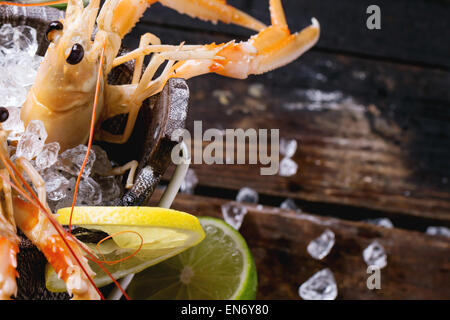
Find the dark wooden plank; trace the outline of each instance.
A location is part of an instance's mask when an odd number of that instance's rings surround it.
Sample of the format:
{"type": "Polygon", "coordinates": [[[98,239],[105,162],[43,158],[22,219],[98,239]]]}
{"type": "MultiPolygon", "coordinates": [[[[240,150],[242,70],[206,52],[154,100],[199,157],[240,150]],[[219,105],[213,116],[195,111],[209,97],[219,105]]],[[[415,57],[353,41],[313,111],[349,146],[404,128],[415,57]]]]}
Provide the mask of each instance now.
{"type": "MultiPolygon", "coordinates": [[[[449,23],[450,5],[448,1],[436,0],[380,0],[375,3],[381,8],[382,20],[382,30],[368,30],[366,26],[367,15],[366,8],[374,3],[368,0],[342,0],[337,2],[333,0],[312,1],[302,0],[283,0],[286,9],[288,22],[292,30],[299,30],[307,25],[312,17],[316,17],[322,24],[322,35],[317,47],[322,49],[366,55],[383,58],[409,61],[413,63],[420,62],[431,65],[450,66],[448,59],[450,51],[450,27],[449,23]]],[[[245,37],[249,36],[251,32],[239,28],[221,24],[215,26],[209,23],[193,19],[156,4],[145,14],[143,21],[150,23],[176,27],[234,34],[245,37]]],[[[268,2],[259,0],[249,1],[238,0],[228,2],[269,24],[268,2]]]]}
{"type": "MultiPolygon", "coordinates": [[[[433,237],[417,232],[405,231],[397,229],[388,229],[367,224],[320,217],[307,214],[300,214],[265,206],[261,211],[254,206],[247,205],[248,213],[240,230],[248,243],[257,265],[259,280],[258,299],[299,299],[297,287],[322,268],[330,268],[334,274],[338,287],[338,299],[450,299],[450,290],[448,284],[450,280],[450,240],[443,238],[433,237]],[[379,241],[384,247],[388,255],[388,266],[381,270],[381,290],[367,290],[366,283],[368,277],[367,266],[362,257],[362,251],[374,240],[379,241]],[[329,227],[336,235],[336,243],[329,256],[320,262],[310,257],[306,250],[307,244],[329,227]]],[[[200,216],[221,217],[221,206],[225,200],[195,196],[179,195],[172,207],[200,216]]],[[[159,190],[152,199],[154,204],[161,194],[159,190]]]]}
{"type": "MultiPolygon", "coordinates": [[[[394,215],[422,217],[446,224],[450,223],[450,150],[449,146],[450,132],[449,122],[450,116],[450,73],[444,71],[326,53],[309,52],[297,61],[288,66],[265,75],[241,81],[213,76],[206,76],[190,80],[191,101],[187,127],[193,129],[193,121],[202,120],[204,129],[246,128],[279,128],[281,137],[298,139],[301,147],[293,159],[300,165],[299,175],[289,178],[277,176],[261,178],[258,166],[206,165],[194,166],[202,186],[236,190],[247,185],[264,194],[321,203],[338,204],[384,211],[394,215]],[[228,105],[221,105],[214,93],[218,90],[225,90],[232,94],[228,105]],[[249,88],[256,83],[265,86],[261,98],[249,96],[249,88]]],[[[140,24],[136,29],[138,35],[146,31],[154,32],[169,44],[191,39],[195,43],[212,38],[208,34],[153,27],[149,29],[140,24]]],[[[135,47],[137,38],[128,38],[128,44],[135,47]]],[[[217,41],[227,41],[227,37],[216,35],[217,41]]]]}
{"type": "MultiPolygon", "coordinates": [[[[370,102],[383,98],[395,96],[399,99],[424,99],[438,102],[445,101],[450,101],[450,72],[431,68],[426,68],[398,63],[381,62],[374,60],[330,53],[324,53],[309,51],[296,61],[283,68],[271,72],[263,76],[251,76],[250,80],[264,83],[272,88],[290,89],[295,88],[319,88],[324,91],[344,91],[364,100],[370,102]]],[[[176,29],[138,23],[133,32],[125,37],[124,42],[128,48],[138,48],[140,36],[149,31],[160,37],[163,43],[175,45],[185,41],[192,44],[202,44],[214,42],[219,43],[227,42],[233,39],[233,36],[220,34],[211,34],[207,32],[176,29]]],[[[230,80],[242,83],[244,81],[230,80]]]]}

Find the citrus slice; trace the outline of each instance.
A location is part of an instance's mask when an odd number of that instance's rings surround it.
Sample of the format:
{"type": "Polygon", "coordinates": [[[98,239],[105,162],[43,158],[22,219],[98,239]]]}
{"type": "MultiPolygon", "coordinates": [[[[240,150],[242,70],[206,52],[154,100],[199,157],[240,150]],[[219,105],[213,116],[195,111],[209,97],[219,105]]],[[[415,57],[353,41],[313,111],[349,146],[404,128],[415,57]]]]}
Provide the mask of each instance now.
{"type": "MultiPolygon", "coordinates": [[[[87,229],[102,231],[113,237],[100,243],[85,243],[97,255],[99,260],[110,262],[124,260],[114,264],[103,264],[115,279],[119,279],[131,273],[136,273],[148,267],[170,258],[199,243],[204,239],[205,234],[197,218],[187,213],[163,208],[141,207],[74,207],[71,224],[87,229]],[[133,255],[138,250],[137,254],[133,255]]],[[[48,264],[46,272],[46,285],[49,290],[59,292],[66,290],[64,282],[58,278],[53,269],[48,264]]],[[[112,282],[111,278],[105,274],[95,262],[89,261],[90,266],[96,274],[94,281],[99,288],[112,282]]],[[[71,207],[58,210],[57,220],[64,225],[69,225],[71,207]]]]}
{"type": "Polygon", "coordinates": [[[207,217],[199,218],[207,237],[198,245],[172,258],[146,269],[135,276],[128,288],[128,293],[131,298],[142,300],[146,299],[153,300],[178,299],[187,300],[246,300],[255,299],[257,287],[257,273],[253,258],[243,237],[234,229],[222,220],[207,217]]]}

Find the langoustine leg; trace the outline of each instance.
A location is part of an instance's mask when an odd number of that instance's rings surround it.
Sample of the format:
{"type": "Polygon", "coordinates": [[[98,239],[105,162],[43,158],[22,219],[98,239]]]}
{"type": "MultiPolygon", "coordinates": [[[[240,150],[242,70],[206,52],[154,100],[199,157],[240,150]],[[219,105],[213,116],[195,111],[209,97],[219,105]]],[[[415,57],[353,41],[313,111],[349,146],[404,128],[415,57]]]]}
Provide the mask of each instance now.
{"type": "MultiPolygon", "coordinates": [[[[89,278],[93,278],[95,274],[90,267],[80,247],[80,243],[64,231],[60,225],[55,225],[47,215],[33,204],[22,199],[18,196],[14,196],[13,200],[15,220],[18,226],[23,232],[44,255],[57,274],[66,284],[68,293],[72,295],[73,300],[95,300],[100,298],[98,290],[92,283],[89,278]]],[[[40,202],[47,210],[45,186],[44,182],[38,173],[27,159],[20,158],[15,161],[19,171],[28,175],[37,191],[40,202]]]]}
{"type": "Polygon", "coordinates": [[[18,243],[19,243],[19,239],[16,234],[14,225],[5,218],[3,206],[0,206],[0,278],[0,300],[8,300],[17,293],[17,286],[16,282],[17,272],[16,270],[17,264],[16,256],[19,250],[18,243]]]}
{"type": "MultiPolygon", "coordinates": [[[[1,182],[0,205],[0,300],[9,299],[15,295],[17,291],[16,279],[17,275],[16,266],[16,257],[18,250],[19,239],[16,233],[16,224],[24,233],[43,253],[49,262],[66,284],[68,292],[73,295],[73,299],[96,299],[100,297],[98,289],[93,284],[92,277],[95,275],[89,266],[86,259],[83,255],[78,241],[71,237],[52,217],[46,202],[45,182],[27,159],[21,158],[16,159],[17,168],[10,160],[6,141],[8,133],[0,129],[0,178],[1,182]],[[18,188],[21,184],[18,178],[25,184],[22,173],[27,174],[38,194],[34,202],[25,201],[16,193],[11,190],[12,185],[26,193],[24,189],[18,188]],[[39,203],[38,207],[35,202],[39,203]]],[[[29,194],[34,192],[29,186],[29,194]]]]}
{"type": "Polygon", "coordinates": [[[271,26],[266,27],[246,41],[238,43],[232,41],[228,43],[199,46],[182,45],[176,46],[160,45],[158,41],[146,46],[142,40],[139,48],[114,60],[113,66],[119,65],[127,61],[135,59],[141,67],[142,56],[155,53],[140,80],[136,75],[136,69],[132,84],[123,86],[106,86],[106,94],[105,99],[107,107],[105,119],[121,113],[128,113],[127,123],[123,135],[113,135],[100,130],[98,134],[99,139],[115,143],[122,143],[128,140],[134,126],[139,109],[145,99],[161,91],[167,80],[172,77],[187,79],[209,73],[216,73],[220,75],[233,78],[244,79],[251,75],[258,75],[286,65],[295,60],[317,43],[320,33],[320,26],[317,20],[313,18],[311,25],[296,33],[291,33],[287,24],[281,0],[270,0],[271,26]],[[166,60],[170,60],[164,71],[157,79],[153,80],[156,69],[166,60]],[[167,66],[173,65],[168,73],[167,66]],[[178,61],[175,65],[172,61],[178,61]]]}
{"type": "MultiPolygon", "coordinates": [[[[16,227],[13,213],[12,196],[11,188],[9,182],[9,176],[7,171],[0,162],[0,247],[0,300],[8,300],[17,294],[17,288],[16,279],[18,274],[16,270],[17,264],[16,256],[19,250],[19,239],[16,233],[16,227]]],[[[6,142],[7,133],[4,131],[0,131],[0,153],[7,154],[8,150],[6,142]]]]}

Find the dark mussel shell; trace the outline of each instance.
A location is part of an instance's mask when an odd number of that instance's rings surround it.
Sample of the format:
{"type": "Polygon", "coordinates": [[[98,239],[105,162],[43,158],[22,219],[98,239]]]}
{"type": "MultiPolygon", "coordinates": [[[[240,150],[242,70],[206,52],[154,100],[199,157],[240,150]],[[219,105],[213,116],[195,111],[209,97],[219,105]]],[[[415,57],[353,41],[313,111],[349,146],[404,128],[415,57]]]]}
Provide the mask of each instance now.
{"type": "MultiPolygon", "coordinates": [[[[171,150],[175,144],[170,138],[173,131],[184,127],[187,113],[189,90],[184,80],[171,78],[161,94],[147,100],[141,110],[131,138],[126,144],[120,145],[115,144],[99,143],[107,152],[110,158],[120,164],[133,160],[139,160],[139,166],[134,187],[122,195],[117,201],[117,206],[131,206],[144,205],[153,192],[171,162],[170,156],[171,150]]],[[[44,278],[46,262],[45,258],[29,240],[22,236],[20,247],[20,252],[17,257],[19,274],[18,283],[19,288],[18,299],[69,299],[68,295],[64,293],[54,294],[45,289],[44,278]]],[[[39,46],[38,54],[44,55],[49,43],[44,37],[49,23],[63,17],[64,12],[53,8],[45,7],[22,7],[0,6],[0,26],[8,22],[14,26],[21,25],[28,25],[37,29],[39,46]]],[[[124,84],[129,83],[132,76],[134,66],[131,62],[114,69],[108,76],[108,81],[113,84],[124,84]]],[[[103,128],[113,133],[117,133],[123,128],[126,115],[120,115],[103,123],[103,128]]]]}

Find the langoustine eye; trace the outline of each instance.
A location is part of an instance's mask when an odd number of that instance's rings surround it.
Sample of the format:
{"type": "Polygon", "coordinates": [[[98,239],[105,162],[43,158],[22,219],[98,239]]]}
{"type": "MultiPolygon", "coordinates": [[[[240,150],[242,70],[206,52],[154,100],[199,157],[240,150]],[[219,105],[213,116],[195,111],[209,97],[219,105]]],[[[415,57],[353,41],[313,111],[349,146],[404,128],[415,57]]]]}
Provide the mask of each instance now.
{"type": "Polygon", "coordinates": [[[72,47],[71,51],[69,55],[66,60],[68,64],[75,65],[81,62],[84,56],[84,49],[81,44],[75,43],[72,47]]]}
{"type": "Polygon", "coordinates": [[[47,41],[52,42],[54,39],[56,31],[57,32],[63,30],[63,24],[59,21],[54,21],[49,24],[49,25],[46,32],[46,37],[47,41]]]}
{"type": "Polygon", "coordinates": [[[8,109],[4,107],[0,107],[0,123],[2,123],[6,121],[9,117],[9,113],[8,109]]]}

